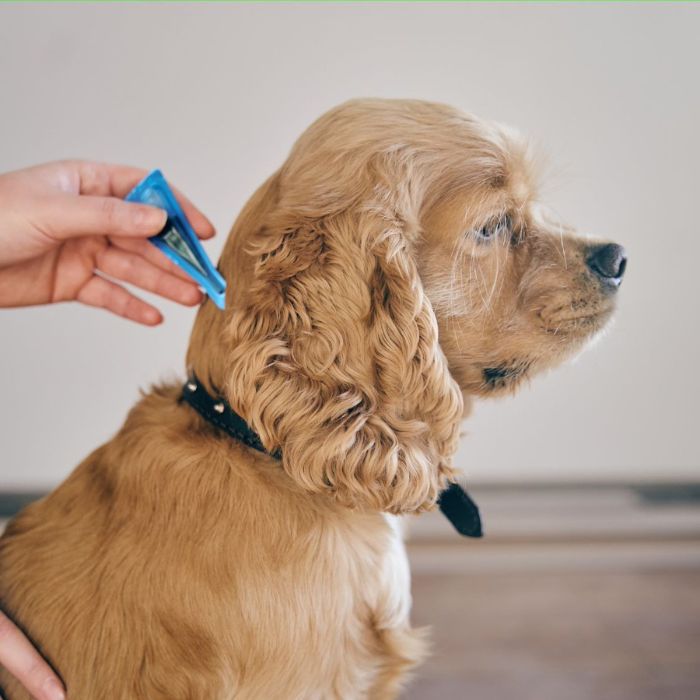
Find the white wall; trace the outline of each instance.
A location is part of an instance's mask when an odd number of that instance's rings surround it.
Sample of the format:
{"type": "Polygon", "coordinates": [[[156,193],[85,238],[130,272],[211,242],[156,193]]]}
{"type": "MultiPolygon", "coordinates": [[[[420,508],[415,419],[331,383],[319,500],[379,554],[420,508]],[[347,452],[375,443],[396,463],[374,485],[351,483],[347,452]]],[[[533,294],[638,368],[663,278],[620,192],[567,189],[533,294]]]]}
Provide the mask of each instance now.
{"type": "MultiPolygon", "coordinates": [[[[281,163],[296,136],[324,110],[352,96],[403,96],[442,101],[522,128],[551,156],[545,194],[558,212],[587,232],[615,239],[628,247],[630,262],[615,327],[606,339],[576,363],[541,379],[515,399],[479,406],[457,460],[474,480],[533,479],[684,478],[700,476],[698,281],[699,238],[697,229],[700,93],[698,87],[700,7],[671,5],[277,5],[66,5],[0,5],[0,171],[70,155],[160,167],[211,216],[221,235],[209,249],[215,258],[230,224],[253,189],[281,163]]],[[[167,322],[156,330],[137,327],[107,314],[75,305],[0,312],[0,437],[0,487],[39,487],[57,483],[86,454],[117,429],[141,385],[180,372],[193,313],[163,301],[167,322]]]]}

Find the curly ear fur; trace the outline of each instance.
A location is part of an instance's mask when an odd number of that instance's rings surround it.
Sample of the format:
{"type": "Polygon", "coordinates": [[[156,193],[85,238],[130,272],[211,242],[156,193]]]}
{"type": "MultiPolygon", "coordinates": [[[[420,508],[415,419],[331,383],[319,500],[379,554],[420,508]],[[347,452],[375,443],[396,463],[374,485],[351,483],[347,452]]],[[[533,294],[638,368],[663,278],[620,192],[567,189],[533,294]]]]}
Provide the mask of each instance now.
{"type": "Polygon", "coordinates": [[[227,323],[226,394],[236,409],[244,415],[270,450],[282,448],[284,470],[300,485],[311,492],[329,492],[345,507],[367,507],[396,513],[417,511],[432,506],[451,471],[448,463],[456,447],[462,408],[462,394],[450,375],[437,340],[437,323],[414,264],[403,221],[385,211],[355,206],[327,216],[309,218],[279,206],[273,208],[244,244],[253,266],[250,282],[227,323]]]}
{"type": "Polygon", "coordinates": [[[451,472],[450,461],[457,444],[464,399],[438,343],[437,322],[416,268],[413,248],[419,236],[418,213],[430,195],[426,173],[442,172],[446,156],[436,168],[434,148],[435,109],[448,126],[456,121],[453,109],[408,102],[387,117],[385,101],[350,101],[323,116],[300,137],[282,168],[262,186],[245,207],[233,229],[220,263],[229,284],[226,315],[204,304],[194,328],[187,362],[208,387],[223,390],[229,402],[254,427],[269,450],[281,448],[284,469],[303,489],[331,494],[342,505],[394,512],[415,512],[432,506],[451,472]],[[401,128],[412,138],[397,142],[394,133],[401,128]]]}

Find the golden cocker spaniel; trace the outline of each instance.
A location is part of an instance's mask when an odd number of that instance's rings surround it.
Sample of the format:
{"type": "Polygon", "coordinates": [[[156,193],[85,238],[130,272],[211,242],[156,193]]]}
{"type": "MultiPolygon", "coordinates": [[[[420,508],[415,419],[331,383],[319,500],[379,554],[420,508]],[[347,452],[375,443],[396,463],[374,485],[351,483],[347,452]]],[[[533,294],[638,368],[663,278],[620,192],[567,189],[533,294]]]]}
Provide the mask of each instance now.
{"type": "MultiPolygon", "coordinates": [[[[226,312],[205,301],[196,319],[187,358],[188,367],[210,394],[221,396],[249,423],[269,452],[281,451],[281,461],[234,440],[200,417],[182,398],[179,385],[156,386],[133,408],[117,436],[91,454],[56,491],[17,515],[0,541],[0,599],[4,608],[26,630],[65,680],[70,700],[312,700],[396,697],[408,670],[424,656],[423,638],[409,623],[410,594],[407,561],[395,515],[429,510],[454,472],[451,461],[471,398],[511,392],[524,380],[576,353],[609,320],[627,259],[621,246],[578,239],[537,204],[528,148],[514,132],[442,105],[413,100],[353,100],[325,114],[300,137],[284,165],[257,190],[236,221],[219,264],[228,284],[226,312]]],[[[0,679],[10,700],[29,697],[5,673],[0,679]]]]}

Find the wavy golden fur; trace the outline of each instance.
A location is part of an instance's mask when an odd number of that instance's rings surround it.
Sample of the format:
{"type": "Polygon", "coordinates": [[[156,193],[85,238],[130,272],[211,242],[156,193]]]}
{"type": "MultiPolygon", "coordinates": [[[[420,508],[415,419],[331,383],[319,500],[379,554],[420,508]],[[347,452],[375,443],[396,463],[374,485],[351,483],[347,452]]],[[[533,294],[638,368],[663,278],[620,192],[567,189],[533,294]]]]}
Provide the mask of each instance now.
{"type": "MultiPolygon", "coordinates": [[[[154,387],[131,412],[117,436],[88,457],[54,493],[24,510],[9,526],[0,543],[0,597],[3,607],[24,627],[64,678],[71,700],[175,700],[392,698],[424,651],[421,635],[410,627],[408,568],[395,515],[430,509],[450,476],[460,423],[473,397],[512,390],[525,378],[566,358],[602,327],[613,309],[613,293],[590,268],[591,245],[549,219],[537,204],[529,150],[516,134],[444,106],[415,101],[357,100],[328,112],[302,135],[284,165],[252,197],[237,220],[219,264],[228,282],[226,313],[205,302],[194,325],[187,363],[211,393],[221,393],[259,434],[268,451],[282,449],[282,464],[226,437],[180,401],[178,385],[154,387]]],[[[0,677],[11,700],[28,697],[9,677],[0,677]]]]}

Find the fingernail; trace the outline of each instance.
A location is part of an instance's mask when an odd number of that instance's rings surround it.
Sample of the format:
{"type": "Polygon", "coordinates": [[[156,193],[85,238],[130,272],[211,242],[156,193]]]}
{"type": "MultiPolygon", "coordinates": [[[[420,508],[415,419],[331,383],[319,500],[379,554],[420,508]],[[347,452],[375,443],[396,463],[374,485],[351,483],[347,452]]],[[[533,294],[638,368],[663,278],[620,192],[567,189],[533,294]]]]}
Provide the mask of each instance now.
{"type": "Polygon", "coordinates": [[[167,213],[162,209],[156,207],[146,206],[136,208],[133,214],[133,222],[135,227],[146,230],[153,231],[162,229],[165,225],[167,218],[167,213]]]}
{"type": "Polygon", "coordinates": [[[63,688],[55,678],[49,678],[43,683],[42,689],[45,700],[65,700],[66,696],[63,688]]]}

